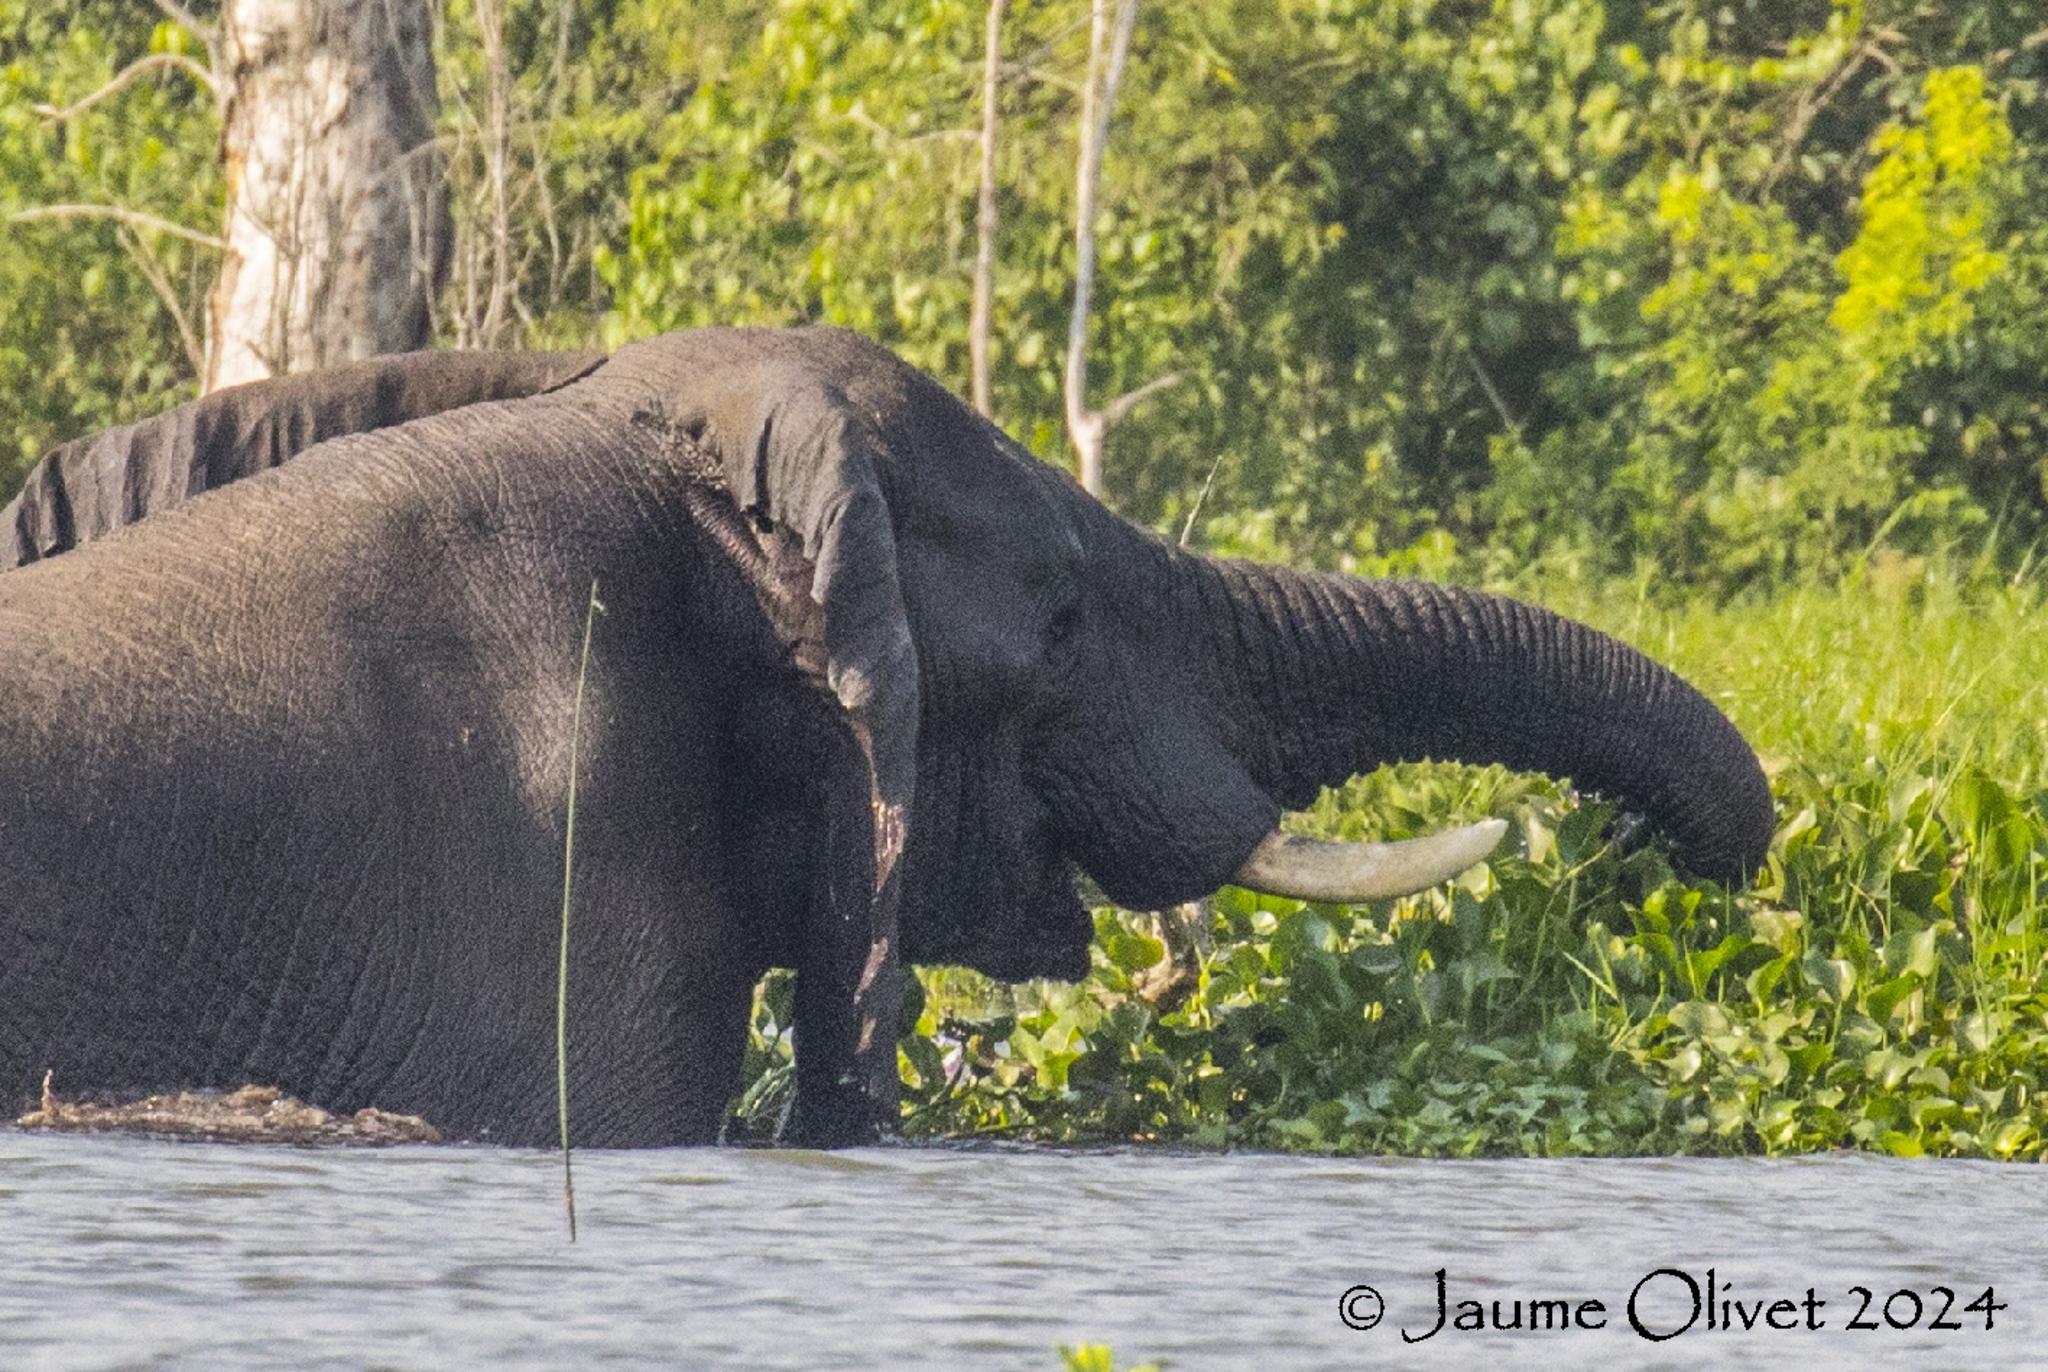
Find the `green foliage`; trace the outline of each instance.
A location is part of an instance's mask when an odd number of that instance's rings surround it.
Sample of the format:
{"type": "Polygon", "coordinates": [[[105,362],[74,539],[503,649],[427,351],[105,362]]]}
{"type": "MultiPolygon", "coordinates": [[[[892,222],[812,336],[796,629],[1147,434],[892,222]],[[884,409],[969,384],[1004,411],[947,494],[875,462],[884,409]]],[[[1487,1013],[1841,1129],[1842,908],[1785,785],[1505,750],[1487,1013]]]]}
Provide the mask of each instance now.
{"type": "MultiPolygon", "coordinates": [[[[1108,208],[1097,228],[1102,267],[1092,363],[1102,395],[1121,394],[1171,369],[1186,379],[1119,430],[1110,478],[1116,500],[1143,519],[1181,517],[1215,465],[1211,535],[1248,549],[1341,560],[1413,540],[1430,523],[1396,502],[1424,486],[1450,494],[1485,474],[1492,409],[1468,352],[1557,345],[1562,317],[1539,284],[1548,271],[1544,170],[1495,155],[1513,112],[1499,102],[1479,111],[1436,77],[1463,48],[1400,6],[1269,2],[1254,6],[1148,6],[1109,151],[1108,208]],[[1490,194],[1501,203],[1471,216],[1472,197],[1490,194]]],[[[708,84],[675,121],[663,157],[636,177],[629,244],[602,264],[617,299],[620,337],[695,322],[835,322],[871,332],[964,389],[981,6],[908,0],[863,5],[787,0],[724,81],[708,84]]],[[[1005,42],[1025,71],[1004,86],[996,349],[997,414],[1047,457],[1064,461],[1058,386],[1071,289],[1071,187],[1077,82],[1086,53],[1071,4],[1013,5],[1005,42]]],[[[1500,367],[1504,387],[1522,384],[1516,367],[1500,367]]]]}
{"type": "MultiPolygon", "coordinates": [[[[1091,350],[1096,404],[1171,371],[1184,378],[1118,427],[1108,453],[1111,502],[1138,521],[1177,530],[1206,488],[1196,532],[1206,547],[1299,563],[1474,576],[1650,573],[1719,592],[1852,567],[1869,549],[1987,553],[2005,571],[2024,561],[2048,518],[2048,284],[2047,49],[2031,6],[1996,0],[1927,6],[1908,0],[1557,0],[1189,0],[1145,7],[1107,152],[1091,350]]],[[[983,7],[979,0],[607,0],[585,6],[509,0],[493,36],[469,0],[448,5],[438,53],[458,248],[436,323],[445,342],[575,344],[691,324],[831,321],[868,331],[965,390],[983,7]]],[[[157,71],[59,128],[32,107],[75,100],[146,51],[191,51],[192,36],[127,0],[0,0],[0,212],[74,200],[122,204],[205,232],[220,217],[212,100],[184,71],[157,71]]],[[[184,240],[99,219],[21,225],[0,249],[0,368],[20,404],[0,461],[172,399],[191,374],[170,299],[200,332],[212,253],[184,240]]],[[[997,417],[1049,460],[1066,462],[1059,380],[1072,282],[1072,167],[1087,14],[1079,0],[1016,0],[1005,19],[995,344],[997,417]]]]}
{"type": "MultiPolygon", "coordinates": [[[[624,194],[631,170],[651,159],[653,129],[756,25],[737,0],[606,0],[574,6],[523,0],[503,2],[499,63],[489,61],[475,5],[457,0],[446,8],[439,46],[443,132],[457,230],[455,260],[435,320],[440,342],[470,346],[578,346],[593,342],[610,296],[591,268],[594,250],[626,217],[624,194]],[[490,129],[493,100],[503,103],[506,260],[499,263],[490,129]]],[[[62,122],[48,115],[102,89],[133,61],[155,54],[209,60],[197,39],[144,0],[0,0],[0,218],[49,206],[85,204],[140,212],[203,236],[220,232],[225,195],[218,160],[219,118],[212,91],[186,68],[155,68],[62,122]]],[[[0,243],[0,385],[15,402],[0,420],[0,499],[10,494],[20,469],[55,442],[155,412],[192,395],[217,252],[162,229],[93,215],[10,224],[0,243]]],[[[190,7],[209,20],[220,6],[200,0],[190,7]]]]}
{"type": "MultiPolygon", "coordinates": [[[[1103,392],[1114,395],[1171,369],[1187,379],[1119,430],[1109,468],[1112,499],[1137,518],[1175,526],[1215,469],[1204,528],[1209,544],[1255,555],[1378,570],[1426,535],[1472,550],[1455,565],[1483,574],[1535,563],[1738,586],[1808,570],[1835,573],[1875,543],[1917,552],[1988,539],[2011,561],[2036,537],[2043,511],[2041,310],[2048,245],[2041,223],[2042,50],[2000,4],[1933,12],[1859,4],[1725,7],[1263,1],[1150,7],[1109,151],[1095,358],[1103,392]]],[[[980,7],[961,0],[785,0],[730,69],[668,123],[659,157],[635,175],[628,241],[599,264],[616,297],[615,337],[688,323],[833,321],[876,334],[964,389],[980,7]]],[[[1064,461],[1057,386],[1072,266],[1069,224],[1075,82],[1084,53],[1070,4],[1014,6],[1005,40],[1021,69],[1003,88],[997,413],[1048,458],[1064,461]]]]}
{"type": "MultiPolygon", "coordinates": [[[[204,232],[217,232],[222,211],[212,94],[188,73],[171,68],[154,69],[111,97],[62,122],[49,117],[105,86],[118,70],[152,54],[191,54],[193,39],[152,7],[119,0],[0,0],[0,223],[22,210],[59,205],[119,206],[204,232]]],[[[0,392],[9,398],[0,416],[0,498],[11,491],[18,472],[49,446],[68,437],[139,417],[187,397],[193,369],[168,300],[175,301],[191,329],[203,332],[203,304],[215,264],[210,250],[168,233],[99,216],[8,223],[0,235],[0,392]]]]}
{"type": "MultiPolygon", "coordinates": [[[[1059,1352],[1065,1372],[1118,1372],[1113,1350],[1108,1345],[1094,1344],[1083,1344],[1075,1346],[1060,1345],[1059,1352]]],[[[1126,1372],[1159,1372],[1158,1365],[1149,1363],[1130,1367],[1126,1372]]]]}
{"type": "MultiPolygon", "coordinates": [[[[1854,5],[1838,7],[1824,32],[1792,47],[1790,58],[1735,63],[1700,46],[1706,30],[1658,62],[1638,61],[1638,81],[1667,88],[1639,100],[1666,128],[1647,142],[1657,152],[1624,184],[1590,173],[1568,203],[1560,244],[1583,341],[1596,346],[1584,385],[1603,407],[1540,437],[1515,436],[1498,447],[1496,556],[1512,547],[1533,556],[1571,520],[1586,519],[1606,567],[1648,563],[1675,580],[1765,584],[1809,570],[1833,574],[1876,543],[1919,552],[1983,542],[1997,518],[2008,557],[2023,550],[2040,528],[2040,405],[1977,385],[1975,375],[2048,375],[2048,352],[2023,321],[2040,315],[2044,239],[2027,222],[2040,177],[2035,158],[2016,158],[2009,116],[1979,65],[1934,68],[1907,88],[1877,82],[1903,105],[1864,140],[1854,221],[1820,220],[1786,188],[1808,159],[1788,136],[1881,49],[1854,5]],[[1790,114],[1772,115],[1770,101],[1790,99],[1790,114]],[[1751,115],[1727,120],[1731,101],[1751,115]]],[[[1815,161],[1806,174],[1847,192],[1845,168],[1815,161]]],[[[2017,83],[2004,100],[2035,99],[2017,83]]]]}
{"type": "Polygon", "coordinates": [[[500,21],[496,35],[486,34],[476,0],[450,0],[436,53],[455,232],[453,262],[435,323],[442,340],[460,346],[590,346],[602,331],[611,296],[594,267],[606,244],[628,219],[627,190],[635,170],[655,158],[663,120],[758,27],[751,7],[736,0],[600,0],[571,6],[548,0],[503,0],[482,9],[500,21]],[[492,134],[500,119],[507,130],[502,151],[492,134]],[[506,257],[497,257],[501,226],[506,257]]]}

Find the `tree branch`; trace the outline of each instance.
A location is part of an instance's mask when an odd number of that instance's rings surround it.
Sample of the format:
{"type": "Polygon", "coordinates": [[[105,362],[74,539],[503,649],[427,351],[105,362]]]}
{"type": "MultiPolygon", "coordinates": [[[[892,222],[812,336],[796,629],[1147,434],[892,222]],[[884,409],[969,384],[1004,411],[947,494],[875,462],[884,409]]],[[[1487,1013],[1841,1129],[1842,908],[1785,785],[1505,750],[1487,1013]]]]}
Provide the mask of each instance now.
{"type": "MultiPolygon", "coordinates": [[[[1813,123],[1869,61],[1885,62],[1891,60],[1875,40],[1871,40],[1844,58],[1828,78],[1817,87],[1800,95],[1791,117],[1787,120],[1782,149],[1767,172],[1760,186],[1760,194],[1768,199],[1777,183],[1788,171],[1813,123]]],[[[1896,73],[1896,63],[1891,68],[1896,73]]]]}
{"type": "Polygon", "coordinates": [[[505,14],[496,0],[479,0],[475,7],[485,62],[487,127],[483,130],[486,173],[491,202],[490,227],[491,282],[481,329],[484,345],[497,347],[508,301],[515,288],[511,270],[509,179],[510,139],[508,124],[513,83],[504,42],[505,14]]]}
{"type": "Polygon", "coordinates": [[[1153,395],[1180,382],[1182,378],[1179,373],[1168,372],[1119,397],[1100,411],[1100,417],[1105,430],[1121,422],[1138,405],[1153,395]]]}
{"type": "Polygon", "coordinates": [[[1074,94],[1084,94],[1083,84],[1063,75],[1019,62],[1004,62],[1001,67],[1001,74],[1004,80],[1027,80],[1065,90],[1074,94]]]}
{"type": "Polygon", "coordinates": [[[137,228],[167,233],[215,250],[226,250],[227,244],[221,237],[188,228],[157,216],[119,206],[96,204],[59,204],[34,207],[13,212],[8,217],[8,222],[18,223],[52,219],[100,218],[113,220],[137,228]]]}
{"type": "Polygon", "coordinates": [[[125,224],[116,231],[122,244],[157,294],[173,321],[195,378],[204,374],[205,359],[203,346],[162,265],[137,234],[125,224]]]}
{"type": "Polygon", "coordinates": [[[1509,409],[1475,351],[1468,347],[1465,352],[1469,364],[1484,393],[1507,429],[1517,439],[1521,438],[1522,426],[1509,409]]]}
{"type": "Polygon", "coordinates": [[[219,87],[212,71],[203,64],[181,54],[157,53],[140,59],[123,69],[103,85],[67,107],[59,108],[46,103],[33,105],[30,109],[39,116],[54,123],[65,122],[122,90],[148,72],[168,68],[184,71],[205,86],[218,99],[219,87]]]}

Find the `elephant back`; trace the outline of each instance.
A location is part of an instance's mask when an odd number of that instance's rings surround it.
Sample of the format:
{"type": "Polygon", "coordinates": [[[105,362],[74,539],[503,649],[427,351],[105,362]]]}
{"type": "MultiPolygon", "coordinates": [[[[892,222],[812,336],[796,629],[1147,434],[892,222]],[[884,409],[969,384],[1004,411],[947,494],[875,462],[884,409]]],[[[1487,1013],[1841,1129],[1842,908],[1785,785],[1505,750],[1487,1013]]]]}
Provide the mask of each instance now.
{"type": "Polygon", "coordinates": [[[586,374],[604,360],[592,352],[506,353],[451,351],[393,355],[316,372],[233,386],[149,419],[75,440],[50,451],[32,468],[20,492],[0,513],[0,570],[48,558],[212,489],[277,466],[337,436],[369,432],[472,404],[544,393],[586,374]]]}

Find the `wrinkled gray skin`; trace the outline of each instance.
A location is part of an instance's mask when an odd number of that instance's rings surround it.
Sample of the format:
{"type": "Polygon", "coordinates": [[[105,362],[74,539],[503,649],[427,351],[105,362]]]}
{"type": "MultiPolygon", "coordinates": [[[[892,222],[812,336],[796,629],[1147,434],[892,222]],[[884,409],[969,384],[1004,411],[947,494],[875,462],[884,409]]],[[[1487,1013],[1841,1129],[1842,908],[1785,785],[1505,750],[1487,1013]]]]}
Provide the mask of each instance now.
{"type": "Polygon", "coordinates": [[[327,442],[292,461],[0,580],[0,1092],[26,1097],[47,1066],[71,1092],[268,1081],[329,1108],[417,1111],[457,1134],[536,1144],[553,1138],[552,1025],[563,821],[580,640],[593,579],[602,599],[583,715],[570,1008],[572,1126],[584,1145],[653,1145],[713,1139],[736,1084],[753,981],[772,964],[798,968],[799,1132],[818,1143],[864,1138],[893,1113],[895,1015],[903,961],[967,963],[1001,977],[1082,975],[1091,928],[1073,889],[1080,870],[1122,904],[1154,909],[1213,890],[1316,789],[1395,758],[1454,758],[1564,774],[1649,817],[1692,871],[1742,880],[1762,861],[1773,817],[1754,754],[1696,690],[1617,641],[1528,605],[1460,590],[1296,572],[1188,555],[1121,522],[924,376],[855,334],[818,330],[685,332],[630,346],[569,385],[327,442]]]}

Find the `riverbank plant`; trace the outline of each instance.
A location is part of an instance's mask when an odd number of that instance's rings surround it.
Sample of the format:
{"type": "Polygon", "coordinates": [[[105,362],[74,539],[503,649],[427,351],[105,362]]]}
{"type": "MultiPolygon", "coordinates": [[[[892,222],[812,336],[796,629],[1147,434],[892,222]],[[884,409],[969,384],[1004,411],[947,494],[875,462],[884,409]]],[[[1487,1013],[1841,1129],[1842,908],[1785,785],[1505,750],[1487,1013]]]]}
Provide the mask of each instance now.
{"type": "MultiPolygon", "coordinates": [[[[1061,1345],[1058,1350],[1065,1372],[1118,1372],[1114,1351],[1109,1345],[1093,1344],[1061,1345]]],[[[1131,1365],[1127,1372],[1159,1372],[1157,1364],[1147,1363],[1142,1365],[1131,1365]]]]}
{"type": "Polygon", "coordinates": [[[1494,814],[1512,820],[1511,836],[1495,858],[1448,887],[1380,906],[1310,905],[1228,889],[1209,902],[1198,973],[1185,1003],[1164,1010],[1140,993],[1166,951],[1152,916],[1099,909],[1093,972],[1084,983],[1004,986],[958,971],[926,972],[918,1032],[903,1042],[907,1133],[1084,1142],[1159,1140],[1213,1146],[1440,1155],[1797,1152],[1849,1146],[1900,1154],[2039,1159],[2048,1149],[2048,766],[2048,641],[2034,630],[2044,593],[2038,581],[1975,587],[1915,564],[1882,563],[1839,587],[1797,590],[1733,609],[1591,594],[1568,606],[1667,660],[1711,691],[1764,754],[1781,814],[1768,872],[1740,894],[1681,881],[1654,843],[1625,851],[1612,813],[1543,779],[1454,766],[1395,767],[1326,794],[1300,826],[1329,836],[1404,836],[1494,814]]]}

